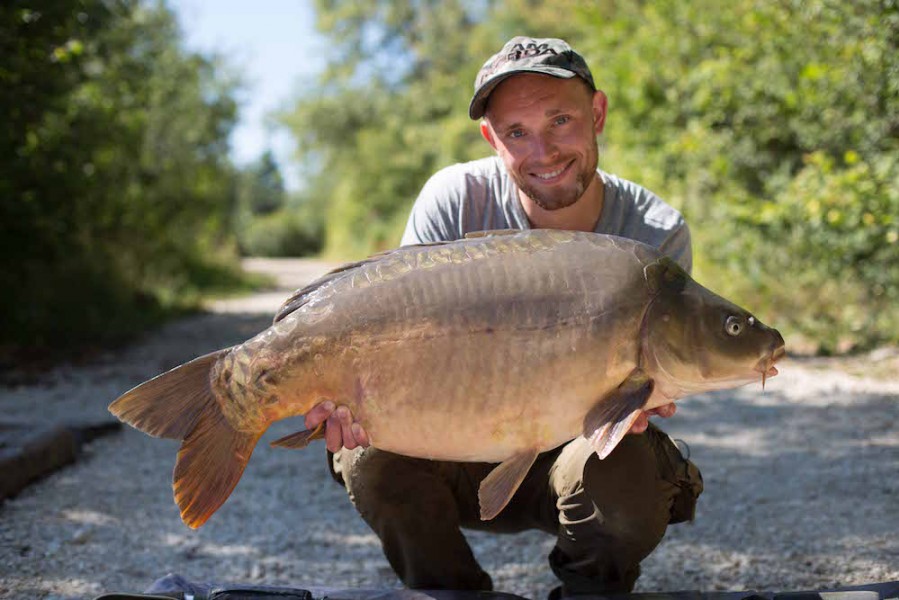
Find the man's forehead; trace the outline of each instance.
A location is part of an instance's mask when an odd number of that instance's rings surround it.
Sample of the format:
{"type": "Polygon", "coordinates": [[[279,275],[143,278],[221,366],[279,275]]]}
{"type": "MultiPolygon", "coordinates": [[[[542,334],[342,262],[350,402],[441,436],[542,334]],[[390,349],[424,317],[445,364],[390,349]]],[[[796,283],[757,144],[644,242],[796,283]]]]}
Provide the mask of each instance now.
{"type": "Polygon", "coordinates": [[[586,84],[574,79],[562,79],[546,75],[528,73],[515,75],[500,83],[490,95],[485,115],[492,123],[518,118],[513,113],[523,110],[537,110],[544,116],[550,117],[562,112],[585,106],[592,94],[586,84]]]}

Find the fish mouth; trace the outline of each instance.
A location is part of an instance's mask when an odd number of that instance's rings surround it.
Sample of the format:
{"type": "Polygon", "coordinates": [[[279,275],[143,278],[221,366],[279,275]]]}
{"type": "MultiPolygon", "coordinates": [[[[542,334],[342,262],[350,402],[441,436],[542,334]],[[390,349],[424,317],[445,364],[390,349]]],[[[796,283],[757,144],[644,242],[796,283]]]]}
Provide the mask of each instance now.
{"type": "Polygon", "coordinates": [[[773,365],[786,355],[785,345],[781,343],[776,347],[767,355],[761,358],[756,365],[755,370],[761,373],[762,379],[762,387],[764,388],[767,378],[776,376],[780,371],[773,365]]]}

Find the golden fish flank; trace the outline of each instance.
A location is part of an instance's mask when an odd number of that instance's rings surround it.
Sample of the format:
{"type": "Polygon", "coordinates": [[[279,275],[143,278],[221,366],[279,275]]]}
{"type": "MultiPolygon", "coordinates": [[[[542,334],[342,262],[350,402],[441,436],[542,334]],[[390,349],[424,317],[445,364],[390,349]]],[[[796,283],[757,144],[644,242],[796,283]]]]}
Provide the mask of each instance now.
{"type": "MultiPolygon", "coordinates": [[[[774,363],[784,355],[783,338],[744,310],[705,289],[652,247],[622,238],[586,233],[540,230],[402,248],[336,270],[290,296],[270,328],[244,343],[196,359],[126,392],[109,407],[116,416],[148,434],[182,440],[173,478],[174,495],[186,524],[199,528],[224,502],[235,487],[260,436],[276,420],[305,413],[326,399],[347,406],[369,433],[373,446],[417,457],[502,463],[483,482],[479,491],[482,518],[491,519],[502,510],[538,454],[583,434],[602,459],[609,455],[643,410],[695,392],[733,387],[776,374],[774,363]]],[[[322,433],[299,432],[272,443],[278,447],[302,448],[322,433]]]]}

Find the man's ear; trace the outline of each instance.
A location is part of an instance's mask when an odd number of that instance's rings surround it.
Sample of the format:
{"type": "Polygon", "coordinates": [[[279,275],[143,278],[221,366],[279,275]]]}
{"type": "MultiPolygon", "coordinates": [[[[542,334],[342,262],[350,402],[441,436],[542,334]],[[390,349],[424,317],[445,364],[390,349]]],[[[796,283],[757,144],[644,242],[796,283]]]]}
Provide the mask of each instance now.
{"type": "Polygon", "coordinates": [[[600,135],[604,128],[607,113],[608,101],[606,95],[600,89],[593,93],[592,108],[593,113],[595,134],[600,135]]]}
{"type": "Polygon", "coordinates": [[[486,120],[482,119],[480,123],[480,131],[483,138],[496,150],[496,144],[494,136],[492,130],[486,120]]]}

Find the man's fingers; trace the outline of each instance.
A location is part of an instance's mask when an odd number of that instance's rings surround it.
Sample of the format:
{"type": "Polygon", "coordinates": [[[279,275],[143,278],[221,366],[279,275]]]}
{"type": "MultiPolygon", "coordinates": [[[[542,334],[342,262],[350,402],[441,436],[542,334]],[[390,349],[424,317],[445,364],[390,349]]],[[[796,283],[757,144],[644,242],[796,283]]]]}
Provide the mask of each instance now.
{"type": "Polygon", "coordinates": [[[677,409],[676,405],[674,403],[670,403],[665,405],[660,406],[648,412],[653,415],[657,415],[664,418],[669,418],[675,414],[677,409]]]}
{"type": "Polygon", "coordinates": [[[328,450],[335,453],[339,451],[343,445],[341,424],[336,412],[333,412],[327,419],[325,434],[326,446],[328,450]]]}
{"type": "Polygon", "coordinates": [[[315,429],[320,424],[326,420],[332,414],[335,409],[335,405],[332,401],[328,400],[317,405],[310,410],[304,417],[304,422],[306,429],[311,430],[315,429]]]}
{"type": "Polygon", "coordinates": [[[332,452],[336,452],[343,448],[351,450],[359,446],[367,447],[371,445],[367,433],[361,425],[353,421],[353,416],[349,408],[345,406],[335,406],[334,402],[327,400],[313,407],[304,417],[305,427],[310,430],[325,422],[325,439],[327,448],[332,452]]]}
{"type": "Polygon", "coordinates": [[[339,419],[343,445],[346,449],[351,450],[357,447],[356,441],[352,431],[352,416],[350,410],[344,406],[339,406],[335,412],[339,419]]]}
{"type": "Polygon", "coordinates": [[[353,423],[352,427],[351,427],[354,438],[358,445],[366,448],[370,446],[370,441],[367,433],[360,423],[353,423]]]}
{"type": "Polygon", "coordinates": [[[647,429],[649,421],[648,413],[642,412],[637,418],[628,433],[636,434],[643,433],[647,429]]]}

